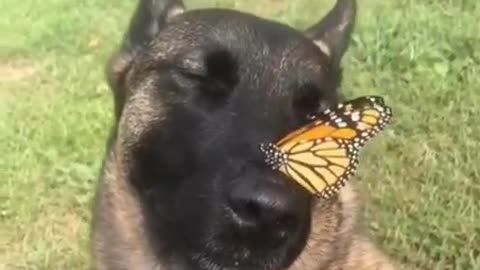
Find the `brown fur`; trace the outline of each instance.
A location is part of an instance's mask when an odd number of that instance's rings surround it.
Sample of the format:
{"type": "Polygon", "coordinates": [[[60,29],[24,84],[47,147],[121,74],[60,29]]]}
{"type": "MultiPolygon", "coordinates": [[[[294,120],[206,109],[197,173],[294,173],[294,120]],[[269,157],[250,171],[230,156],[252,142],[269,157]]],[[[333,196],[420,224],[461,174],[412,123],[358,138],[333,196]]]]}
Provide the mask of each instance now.
{"type": "MultiPolygon", "coordinates": [[[[359,226],[359,215],[360,205],[353,186],[349,184],[339,193],[338,202],[331,204],[324,204],[318,203],[313,210],[312,231],[305,249],[296,261],[288,270],[395,270],[394,265],[370,240],[361,234],[359,226]]],[[[100,188],[100,201],[99,205],[103,210],[98,229],[95,235],[94,250],[97,270],[108,269],[103,266],[104,262],[114,259],[120,269],[148,269],[163,270],[162,262],[156,261],[144,230],[141,207],[132,189],[123,176],[118,157],[112,152],[105,168],[104,179],[100,188]]]]}
{"type": "MultiPolygon", "coordinates": [[[[128,178],[132,156],[130,150],[142,143],[142,136],[153,127],[161,126],[163,121],[168,118],[162,106],[169,103],[164,100],[156,100],[150,80],[141,78],[143,72],[135,70],[134,54],[120,53],[110,61],[108,68],[108,78],[115,95],[115,112],[117,119],[112,141],[106,159],[97,193],[93,235],[93,255],[95,262],[95,269],[100,270],[118,269],[133,270],[182,270],[186,268],[174,260],[159,259],[148,236],[141,201],[128,178]],[[128,89],[138,89],[131,94],[128,89]]],[[[395,270],[393,263],[361,232],[360,219],[361,203],[357,197],[354,186],[348,183],[339,193],[338,197],[328,201],[318,201],[312,210],[312,227],[306,246],[292,266],[284,270],[395,270]]],[[[320,48],[325,50],[330,45],[319,41],[320,48]]],[[[166,54],[172,48],[164,48],[160,50],[166,54]]],[[[333,52],[325,51],[328,56],[333,52]]]]}
{"type": "Polygon", "coordinates": [[[132,189],[125,180],[119,166],[119,160],[114,152],[112,153],[104,171],[104,177],[100,187],[98,207],[109,211],[97,211],[97,213],[101,213],[102,217],[96,217],[97,225],[97,229],[94,235],[94,253],[97,270],[109,269],[104,264],[110,264],[112,260],[119,269],[156,269],[158,263],[156,262],[149,244],[144,229],[144,222],[141,207],[137,198],[132,189]]]}
{"type": "Polygon", "coordinates": [[[339,192],[339,199],[337,203],[332,205],[323,205],[319,204],[313,209],[312,231],[305,249],[294,264],[289,270],[379,270],[394,270],[393,265],[387,257],[377,249],[371,241],[361,234],[360,230],[359,217],[360,203],[357,198],[353,184],[348,184],[339,192]]]}

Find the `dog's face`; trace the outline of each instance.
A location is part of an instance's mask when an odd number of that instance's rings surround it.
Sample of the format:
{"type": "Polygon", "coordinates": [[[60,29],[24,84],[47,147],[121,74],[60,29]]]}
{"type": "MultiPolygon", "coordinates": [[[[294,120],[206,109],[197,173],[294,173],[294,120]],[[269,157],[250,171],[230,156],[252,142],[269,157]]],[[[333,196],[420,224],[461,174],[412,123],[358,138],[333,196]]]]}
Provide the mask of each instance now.
{"type": "Polygon", "coordinates": [[[325,19],[304,33],[284,25],[245,14],[226,10],[197,10],[185,12],[179,1],[141,1],[127,34],[124,46],[118,55],[112,59],[109,78],[116,97],[118,124],[116,135],[117,150],[126,168],[126,173],[143,205],[149,228],[149,237],[161,257],[183,262],[193,269],[282,269],[291,264],[304,247],[309,233],[312,197],[295,183],[274,172],[265,165],[258,144],[278,140],[289,131],[309,121],[309,116],[328,106],[335,104],[339,98],[337,90],[341,77],[339,63],[348,41],[354,19],[354,1],[341,1],[325,19]]]}

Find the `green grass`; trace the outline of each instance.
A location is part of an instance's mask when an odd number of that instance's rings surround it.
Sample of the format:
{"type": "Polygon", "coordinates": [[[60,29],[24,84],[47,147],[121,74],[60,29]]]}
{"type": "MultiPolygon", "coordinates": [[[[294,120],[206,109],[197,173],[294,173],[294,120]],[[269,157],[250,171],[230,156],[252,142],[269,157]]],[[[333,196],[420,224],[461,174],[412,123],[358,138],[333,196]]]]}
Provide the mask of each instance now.
{"type": "MultiPolygon", "coordinates": [[[[359,21],[352,46],[345,59],[345,90],[349,95],[382,94],[394,110],[394,124],[367,148],[357,177],[366,198],[367,226],[372,235],[387,252],[411,269],[480,269],[480,116],[480,26],[480,2],[476,0],[391,0],[387,1],[361,0],[360,4],[359,21]]],[[[26,1],[2,0],[0,6],[0,151],[0,259],[0,269],[86,269],[88,264],[87,248],[91,201],[112,117],[112,100],[103,76],[103,66],[108,56],[119,41],[136,1],[64,0],[26,1]]],[[[324,14],[333,1],[304,0],[300,1],[269,0],[259,5],[253,0],[192,1],[186,1],[191,6],[221,6],[246,10],[303,28],[324,14]]]]}

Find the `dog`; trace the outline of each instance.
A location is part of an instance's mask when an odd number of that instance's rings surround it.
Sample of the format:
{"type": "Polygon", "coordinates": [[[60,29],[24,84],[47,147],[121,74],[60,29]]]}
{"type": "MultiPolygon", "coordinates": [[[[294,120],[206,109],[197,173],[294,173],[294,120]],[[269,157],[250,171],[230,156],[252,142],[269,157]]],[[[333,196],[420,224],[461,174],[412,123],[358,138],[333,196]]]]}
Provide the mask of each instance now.
{"type": "Polygon", "coordinates": [[[352,0],[338,0],[326,16],[304,31],[250,14],[228,9],[207,9],[187,10],[180,0],[140,0],[120,46],[107,63],[106,76],[113,93],[115,121],[113,125],[95,198],[92,244],[94,268],[100,270],[262,270],[394,270],[394,263],[362,233],[359,224],[360,204],[353,185],[348,183],[336,196],[328,200],[315,199],[297,184],[277,174],[266,166],[258,147],[260,143],[273,141],[290,131],[308,122],[309,116],[342,100],[341,86],[342,76],[341,60],[349,45],[356,18],[356,2],[352,0]]]}

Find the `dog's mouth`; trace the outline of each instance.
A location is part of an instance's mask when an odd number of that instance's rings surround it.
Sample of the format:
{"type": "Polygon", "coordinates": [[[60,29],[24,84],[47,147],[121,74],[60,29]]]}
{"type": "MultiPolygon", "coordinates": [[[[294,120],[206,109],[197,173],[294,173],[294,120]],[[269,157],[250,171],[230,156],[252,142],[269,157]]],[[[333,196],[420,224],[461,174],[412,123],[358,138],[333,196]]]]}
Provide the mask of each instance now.
{"type": "Polygon", "coordinates": [[[272,270],[285,269],[285,259],[279,254],[272,253],[274,254],[265,255],[260,257],[259,254],[255,254],[256,251],[255,251],[245,249],[234,252],[223,252],[220,254],[205,254],[207,253],[198,254],[193,257],[194,269],[205,270],[272,270]]]}
{"type": "MultiPolygon", "coordinates": [[[[280,244],[276,244],[244,242],[237,238],[228,240],[223,237],[216,235],[215,238],[205,242],[204,248],[200,252],[196,253],[191,257],[193,262],[193,268],[201,270],[276,270],[288,268],[288,265],[293,262],[302,246],[298,236],[292,236],[292,238],[280,244]]],[[[231,231],[226,233],[231,238],[231,231]]]]}

